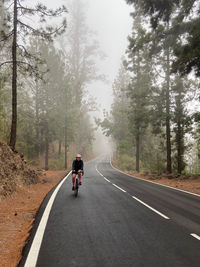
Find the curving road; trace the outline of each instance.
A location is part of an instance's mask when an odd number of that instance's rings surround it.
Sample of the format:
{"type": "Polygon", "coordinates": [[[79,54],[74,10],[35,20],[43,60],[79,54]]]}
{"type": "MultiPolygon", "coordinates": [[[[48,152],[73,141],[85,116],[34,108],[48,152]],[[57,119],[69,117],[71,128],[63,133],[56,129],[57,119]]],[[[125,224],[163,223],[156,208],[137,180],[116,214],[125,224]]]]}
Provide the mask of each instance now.
{"type": "Polygon", "coordinates": [[[51,192],[45,200],[40,210],[32,233],[32,237],[24,252],[24,257],[19,266],[32,267],[60,267],[81,266],[85,267],[96,266],[102,267],[107,266],[162,267],[200,267],[200,197],[194,194],[190,194],[128,176],[114,169],[110,164],[108,156],[103,156],[85,165],[85,174],[78,198],[74,198],[71,189],[71,176],[64,180],[60,187],[51,192]]]}

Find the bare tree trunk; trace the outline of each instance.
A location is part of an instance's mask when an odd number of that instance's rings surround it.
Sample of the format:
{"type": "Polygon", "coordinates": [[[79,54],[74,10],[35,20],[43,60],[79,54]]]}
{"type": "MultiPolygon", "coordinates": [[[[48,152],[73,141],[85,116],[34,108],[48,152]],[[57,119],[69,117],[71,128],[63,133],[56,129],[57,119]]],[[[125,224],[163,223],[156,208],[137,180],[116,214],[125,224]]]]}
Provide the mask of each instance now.
{"type": "Polygon", "coordinates": [[[181,127],[180,116],[178,119],[178,125],[177,125],[178,127],[177,132],[178,130],[177,135],[177,170],[180,175],[182,172],[182,142],[181,127]]]}
{"type": "Polygon", "coordinates": [[[184,154],[184,132],[183,128],[181,124],[181,122],[183,115],[183,110],[181,100],[181,93],[179,89],[177,104],[177,130],[176,134],[177,152],[177,171],[180,175],[181,174],[184,168],[183,156],[184,154]]]}
{"type": "Polygon", "coordinates": [[[65,168],[66,170],[68,166],[67,163],[67,121],[65,118],[65,129],[64,133],[65,137],[64,135],[65,145],[64,144],[65,149],[65,153],[64,151],[65,158],[64,156],[65,164],[65,168]]]}
{"type": "Polygon", "coordinates": [[[62,143],[60,139],[58,142],[58,156],[62,155],[61,154],[62,143]]]}
{"type": "Polygon", "coordinates": [[[140,135],[141,134],[137,133],[136,138],[136,171],[139,172],[140,168],[140,135]]]}
{"type": "Polygon", "coordinates": [[[48,126],[48,122],[46,122],[45,133],[45,170],[48,170],[49,166],[48,165],[49,151],[49,133],[48,126]]]}
{"type": "Polygon", "coordinates": [[[44,151],[44,145],[45,137],[45,133],[44,129],[41,128],[39,132],[39,154],[41,155],[44,151]]]}
{"type": "Polygon", "coordinates": [[[38,88],[38,84],[36,80],[36,92],[35,107],[36,111],[35,109],[36,115],[36,152],[37,158],[39,158],[40,150],[40,136],[39,121],[39,101],[38,88]]]}
{"type": "Polygon", "coordinates": [[[10,138],[10,144],[9,144],[12,149],[15,150],[16,141],[17,125],[17,0],[14,0],[14,7],[13,32],[12,54],[12,66],[13,64],[12,71],[12,120],[10,138]]]}
{"type": "Polygon", "coordinates": [[[68,160],[67,155],[67,151],[68,153],[67,148],[67,144],[65,144],[65,168],[66,170],[68,166],[67,161],[68,160]]]}
{"type": "Polygon", "coordinates": [[[167,84],[166,89],[166,138],[167,156],[167,172],[170,173],[172,172],[171,161],[171,137],[170,120],[170,52],[168,47],[167,52],[167,67],[166,80],[167,84]]]}

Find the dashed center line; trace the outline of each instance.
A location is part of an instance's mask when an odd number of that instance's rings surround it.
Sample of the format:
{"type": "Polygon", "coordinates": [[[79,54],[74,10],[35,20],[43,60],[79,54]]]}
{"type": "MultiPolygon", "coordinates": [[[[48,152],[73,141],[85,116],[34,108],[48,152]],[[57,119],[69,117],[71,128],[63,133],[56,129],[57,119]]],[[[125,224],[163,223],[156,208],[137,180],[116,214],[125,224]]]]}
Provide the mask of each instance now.
{"type": "MultiPolygon", "coordinates": [[[[147,204],[136,197],[134,196],[132,196],[132,198],[139,202],[148,208],[162,217],[166,219],[171,219],[165,215],[152,207],[147,204]]],[[[111,184],[123,192],[126,193],[131,196],[129,193],[120,187],[113,183],[111,184]]],[[[107,182],[111,183],[112,182],[105,177],[104,176],[103,174],[98,171],[97,167],[96,165],[96,170],[107,182]]],[[[193,236],[198,239],[199,238],[200,240],[200,237],[196,236],[198,235],[192,234],[191,235],[193,236]]]]}
{"type": "Polygon", "coordinates": [[[115,184],[111,184],[123,192],[126,193],[126,191],[115,184]]]}
{"type": "Polygon", "coordinates": [[[99,175],[103,177],[103,173],[102,175],[98,170],[96,166],[96,170],[99,174],[99,175]]]}
{"type": "MultiPolygon", "coordinates": [[[[150,206],[136,197],[134,196],[131,197],[146,207],[151,210],[165,219],[169,220],[170,218],[165,215],[154,208],[150,206]]],[[[117,188],[123,192],[126,193],[131,196],[129,193],[120,187],[113,183],[105,177],[104,176],[103,174],[98,171],[97,167],[96,165],[96,170],[104,179],[105,180],[110,183],[117,188]]],[[[194,233],[189,234],[196,239],[200,241],[200,236],[194,233]]]]}
{"type": "Polygon", "coordinates": [[[156,213],[162,217],[166,219],[170,219],[170,218],[158,211],[147,204],[139,199],[133,196],[131,197],[136,200],[148,208],[156,213]]]}
{"type": "MultiPolygon", "coordinates": [[[[165,215],[154,208],[150,206],[136,197],[134,196],[131,197],[143,205],[151,210],[165,219],[170,220],[170,218],[165,215]]],[[[122,191],[122,192],[127,193],[130,197],[131,195],[129,193],[120,187],[113,183],[105,177],[104,176],[103,174],[98,171],[97,167],[96,165],[96,170],[104,179],[105,180],[110,183],[115,187],[122,191]]],[[[196,239],[200,241],[200,236],[194,233],[189,234],[196,239]]]]}
{"type": "Polygon", "coordinates": [[[198,235],[193,233],[193,234],[190,235],[192,236],[198,240],[200,241],[200,236],[198,236],[198,235]]]}

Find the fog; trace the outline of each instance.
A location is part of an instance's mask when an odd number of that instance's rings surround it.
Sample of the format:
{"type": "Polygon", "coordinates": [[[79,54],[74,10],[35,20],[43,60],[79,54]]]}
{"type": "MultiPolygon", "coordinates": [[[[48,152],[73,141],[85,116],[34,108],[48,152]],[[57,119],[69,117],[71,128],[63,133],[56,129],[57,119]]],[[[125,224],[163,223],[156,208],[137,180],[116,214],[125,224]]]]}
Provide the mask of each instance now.
{"type": "MultiPolygon", "coordinates": [[[[117,74],[121,63],[121,59],[127,49],[128,43],[127,37],[131,33],[132,21],[130,15],[131,11],[131,7],[127,5],[125,0],[83,0],[81,1],[84,5],[84,9],[86,24],[89,30],[93,33],[91,37],[98,43],[99,51],[104,55],[103,59],[99,59],[98,56],[92,58],[95,62],[96,68],[99,75],[105,76],[105,81],[93,80],[84,85],[86,94],[84,96],[85,99],[92,97],[96,100],[97,111],[90,113],[92,121],[94,117],[103,118],[103,109],[109,110],[113,100],[112,91],[113,93],[112,85],[117,74]]],[[[93,147],[94,153],[96,154],[111,150],[111,140],[103,136],[100,129],[95,134],[95,140],[93,147]]],[[[48,7],[54,9],[64,5],[68,8],[68,13],[66,15],[68,26],[70,29],[70,15],[73,11],[69,9],[72,8],[71,3],[75,4],[69,0],[61,0],[57,1],[51,0],[41,0],[40,2],[48,7]]],[[[38,1],[34,0],[34,1],[27,0],[26,2],[30,7],[30,5],[34,6],[38,1]]],[[[64,34],[66,42],[67,40],[68,28],[64,34]]],[[[59,17],[57,20],[53,19],[53,23],[59,23],[59,17]]]]}
{"type": "Polygon", "coordinates": [[[131,31],[132,20],[130,16],[131,8],[126,4],[124,0],[89,0],[88,3],[88,24],[93,30],[97,32],[97,39],[100,45],[100,49],[106,54],[107,58],[103,62],[98,62],[98,66],[101,73],[105,74],[108,80],[108,84],[104,84],[100,82],[94,82],[89,86],[91,94],[98,98],[98,102],[102,107],[108,109],[112,101],[112,83],[116,76],[120,65],[121,59],[125,52],[128,44],[127,38],[131,31]]]}
{"type": "Polygon", "coordinates": [[[198,0],[193,1],[189,9],[184,0],[179,6],[173,1],[174,8],[169,10],[160,6],[154,7],[155,3],[146,1],[147,6],[154,8],[145,8],[141,2],[132,0],[133,5],[127,5],[125,0],[39,0],[41,4],[32,9],[27,8],[37,4],[38,0],[15,1],[15,6],[11,0],[2,2],[0,9],[1,14],[0,27],[4,30],[0,33],[3,37],[0,52],[2,69],[1,73],[3,82],[0,89],[0,123],[2,130],[0,136],[3,140],[9,140],[13,150],[17,149],[29,159],[39,159],[40,155],[45,155],[45,168],[48,169],[49,152],[57,150],[58,157],[54,154],[55,166],[61,166],[62,156],[66,165],[68,154],[72,155],[77,151],[90,157],[93,147],[101,153],[112,145],[120,162],[130,163],[128,168],[134,166],[138,172],[141,159],[143,170],[166,171],[171,174],[172,168],[179,173],[186,171],[184,157],[190,153],[193,160],[191,171],[198,172],[199,156],[199,59],[199,45],[198,25],[199,9],[197,9],[198,0]],[[183,20],[177,28],[177,21],[183,16],[183,20]],[[126,59],[126,67],[121,64],[122,58],[126,59]],[[103,137],[101,130],[113,140],[103,137]],[[159,157],[164,164],[159,165],[159,157]],[[187,141],[187,135],[193,139],[187,141]],[[95,116],[96,123],[91,123],[95,116]],[[4,22],[7,15],[10,19],[4,22]],[[195,43],[198,49],[193,49],[195,43]]]}
{"type": "MultiPolygon", "coordinates": [[[[82,0],[83,3],[85,3],[85,9],[86,21],[88,28],[94,32],[94,38],[99,44],[99,49],[104,53],[106,57],[103,61],[97,60],[96,63],[97,69],[99,69],[99,73],[105,75],[107,82],[103,83],[104,82],[96,81],[91,83],[86,86],[89,92],[93,97],[97,99],[97,104],[101,106],[101,111],[104,109],[109,109],[112,102],[112,84],[117,74],[120,64],[121,58],[124,54],[126,50],[128,44],[127,37],[131,33],[132,21],[131,16],[130,18],[131,7],[126,4],[125,0],[82,0]]],[[[62,5],[66,6],[68,10],[67,19],[69,23],[70,9],[70,5],[68,0],[61,0],[57,1],[51,0],[41,0],[40,2],[44,4],[49,8],[56,8],[62,5]]],[[[39,1],[33,0],[35,1],[26,0],[27,4],[33,5],[39,1]]]]}

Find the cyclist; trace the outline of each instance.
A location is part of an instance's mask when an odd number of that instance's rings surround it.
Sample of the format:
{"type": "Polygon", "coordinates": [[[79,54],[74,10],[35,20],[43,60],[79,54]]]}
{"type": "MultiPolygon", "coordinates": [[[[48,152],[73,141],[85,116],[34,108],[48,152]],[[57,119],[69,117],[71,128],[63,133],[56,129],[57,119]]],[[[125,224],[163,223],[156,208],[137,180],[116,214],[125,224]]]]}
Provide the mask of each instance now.
{"type": "Polygon", "coordinates": [[[72,189],[74,192],[75,188],[75,180],[77,173],[78,175],[79,181],[79,185],[83,184],[82,183],[81,180],[83,173],[84,164],[81,158],[81,156],[82,155],[78,154],[77,153],[76,158],[73,162],[72,167],[72,182],[73,186],[72,189]]]}

